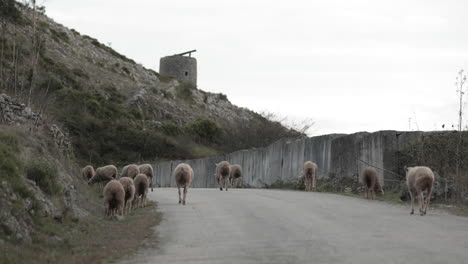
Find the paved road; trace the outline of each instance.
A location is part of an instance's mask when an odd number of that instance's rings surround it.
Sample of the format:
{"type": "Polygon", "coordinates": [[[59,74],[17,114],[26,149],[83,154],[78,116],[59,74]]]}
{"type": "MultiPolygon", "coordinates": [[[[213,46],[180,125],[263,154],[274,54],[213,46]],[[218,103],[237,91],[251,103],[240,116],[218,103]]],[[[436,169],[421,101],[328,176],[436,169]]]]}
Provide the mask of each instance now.
{"type": "Polygon", "coordinates": [[[149,197],[157,201],[164,219],[157,228],[159,243],[157,248],[142,250],[136,254],[125,259],[120,263],[298,263],[452,263],[468,263],[468,218],[454,216],[439,210],[430,210],[427,216],[409,215],[409,206],[392,205],[378,201],[373,201],[330,194],[292,191],[248,189],[231,189],[227,192],[214,189],[190,189],[188,195],[188,205],[182,206],[177,204],[177,190],[172,188],[156,189],[149,197]]]}

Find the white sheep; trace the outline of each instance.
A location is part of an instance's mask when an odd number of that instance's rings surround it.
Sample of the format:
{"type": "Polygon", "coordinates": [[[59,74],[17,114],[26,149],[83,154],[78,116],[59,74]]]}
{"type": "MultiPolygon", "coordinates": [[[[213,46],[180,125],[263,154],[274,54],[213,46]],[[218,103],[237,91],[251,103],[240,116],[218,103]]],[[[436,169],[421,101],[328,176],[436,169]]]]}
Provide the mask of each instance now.
{"type": "Polygon", "coordinates": [[[178,164],[173,173],[175,178],[176,184],[178,188],[179,200],[179,204],[181,204],[181,202],[184,206],[186,203],[186,198],[188,190],[189,187],[193,179],[194,175],[193,168],[192,170],[191,166],[185,163],[182,163],[178,164]],[[183,198],[182,200],[181,193],[181,188],[184,188],[183,193],[183,198]]]}
{"type": "Polygon", "coordinates": [[[148,179],[146,175],[141,173],[136,176],[134,180],[135,190],[135,195],[134,204],[136,204],[136,208],[140,208],[146,206],[146,202],[149,184],[148,179]]]}
{"type": "Polygon", "coordinates": [[[117,168],[113,165],[108,165],[106,166],[100,167],[96,169],[94,176],[88,181],[88,185],[91,185],[97,182],[107,182],[116,178],[117,176],[117,168]]]}
{"type": "Polygon", "coordinates": [[[133,179],[140,173],[138,166],[134,164],[130,164],[125,166],[124,166],[122,170],[121,177],[129,177],[133,179]]]}
{"type": "Polygon", "coordinates": [[[242,179],[243,174],[242,173],[242,169],[240,165],[238,164],[234,164],[229,167],[230,174],[229,179],[230,177],[231,186],[238,186],[240,181],[242,187],[243,177],[242,179]]]}
{"type": "Polygon", "coordinates": [[[124,189],[122,185],[119,181],[113,179],[106,184],[103,191],[104,202],[105,212],[105,216],[113,216],[117,214],[121,216],[123,215],[124,202],[125,198],[125,193],[124,189]]]}
{"type": "Polygon", "coordinates": [[[128,177],[121,177],[119,180],[123,187],[125,192],[124,209],[124,213],[128,213],[131,211],[134,198],[135,194],[135,188],[134,181],[132,178],[128,177]]]}
{"type": "Polygon", "coordinates": [[[317,168],[318,168],[316,163],[310,161],[306,161],[304,164],[303,169],[303,175],[305,187],[305,191],[311,191],[311,190],[316,188],[317,168]]]}
{"type": "Polygon", "coordinates": [[[427,167],[423,166],[418,166],[416,167],[405,167],[407,184],[411,200],[411,210],[410,214],[414,214],[414,209],[413,204],[414,200],[414,196],[417,195],[420,215],[425,215],[429,206],[433,186],[435,179],[434,175],[431,169],[427,167]],[[426,201],[424,201],[423,191],[427,190],[426,201]]]}
{"type": "Polygon", "coordinates": [[[151,191],[153,192],[153,182],[154,174],[153,167],[149,164],[143,164],[139,166],[138,165],[139,172],[146,175],[148,178],[149,183],[149,187],[151,187],[151,191]]]}
{"type": "Polygon", "coordinates": [[[230,166],[229,162],[225,161],[219,162],[221,163],[216,164],[216,174],[215,174],[218,184],[219,187],[222,192],[223,188],[224,186],[227,192],[228,189],[229,179],[230,170],[230,166]]]}

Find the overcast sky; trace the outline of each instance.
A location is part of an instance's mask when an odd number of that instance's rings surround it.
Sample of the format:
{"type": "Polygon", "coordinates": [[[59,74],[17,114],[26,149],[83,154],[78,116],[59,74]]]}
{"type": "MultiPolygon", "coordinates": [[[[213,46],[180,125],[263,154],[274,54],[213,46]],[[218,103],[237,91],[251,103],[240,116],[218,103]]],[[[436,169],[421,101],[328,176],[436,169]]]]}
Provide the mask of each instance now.
{"type": "Polygon", "coordinates": [[[96,0],[46,0],[45,5],[47,14],[57,22],[93,37],[149,68],[159,71],[159,57],[195,49],[198,63],[198,87],[203,90],[227,94],[231,103],[257,111],[274,112],[294,120],[312,118],[315,122],[311,135],[392,129],[399,130],[433,130],[457,124],[458,101],[454,83],[458,70],[468,66],[468,15],[464,1],[419,1],[399,0],[395,1],[355,0],[332,1],[292,0],[287,1],[255,0],[222,1],[218,0],[178,0],[162,1],[146,0],[132,1],[114,0],[110,1],[96,0]]]}

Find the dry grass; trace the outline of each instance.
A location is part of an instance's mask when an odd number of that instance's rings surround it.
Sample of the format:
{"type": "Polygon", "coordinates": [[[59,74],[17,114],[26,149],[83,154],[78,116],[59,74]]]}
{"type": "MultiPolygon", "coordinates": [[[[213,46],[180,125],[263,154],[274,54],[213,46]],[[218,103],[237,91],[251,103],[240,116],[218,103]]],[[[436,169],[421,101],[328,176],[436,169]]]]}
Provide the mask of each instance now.
{"type": "Polygon", "coordinates": [[[155,235],[152,227],[158,224],[161,218],[160,214],[156,210],[156,204],[153,202],[149,202],[147,207],[133,211],[122,220],[116,220],[106,219],[102,216],[92,216],[79,220],[76,218],[68,219],[61,223],[46,221],[42,224],[42,230],[45,233],[35,237],[32,244],[15,245],[8,243],[0,244],[0,263],[72,263],[76,264],[95,263],[106,263],[132,253],[143,246],[143,241],[148,239],[155,240],[155,235]]]}

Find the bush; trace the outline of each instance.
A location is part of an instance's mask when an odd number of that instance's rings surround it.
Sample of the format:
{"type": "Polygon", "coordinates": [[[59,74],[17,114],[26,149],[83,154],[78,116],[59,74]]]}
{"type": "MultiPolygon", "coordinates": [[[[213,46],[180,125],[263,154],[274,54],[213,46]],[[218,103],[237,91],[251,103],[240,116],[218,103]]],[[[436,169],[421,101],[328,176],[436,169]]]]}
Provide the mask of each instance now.
{"type": "Polygon", "coordinates": [[[57,183],[58,175],[58,171],[55,165],[52,164],[45,160],[39,159],[30,161],[26,169],[26,174],[27,178],[36,182],[36,183],[41,189],[45,193],[50,195],[54,195],[60,193],[61,189],[57,183]]]}
{"type": "Polygon", "coordinates": [[[69,43],[69,38],[66,32],[61,31],[59,32],[51,28],[49,29],[52,34],[52,38],[57,42],[60,43],[62,41],[66,43],[69,43]]]}
{"type": "Polygon", "coordinates": [[[207,119],[198,119],[192,123],[187,127],[187,131],[196,141],[204,143],[214,143],[218,142],[221,135],[222,131],[221,127],[219,126],[217,122],[207,119]]]}
{"type": "Polygon", "coordinates": [[[221,100],[228,101],[227,96],[225,94],[221,93],[219,94],[218,95],[218,99],[221,100]]]}
{"type": "Polygon", "coordinates": [[[168,122],[164,123],[162,127],[161,127],[164,133],[165,134],[171,136],[176,136],[182,133],[182,129],[176,123],[172,122],[168,122]]]}

